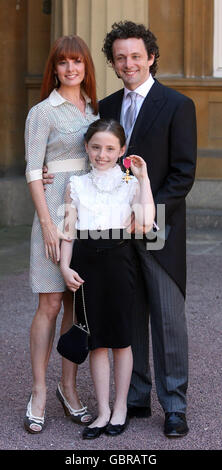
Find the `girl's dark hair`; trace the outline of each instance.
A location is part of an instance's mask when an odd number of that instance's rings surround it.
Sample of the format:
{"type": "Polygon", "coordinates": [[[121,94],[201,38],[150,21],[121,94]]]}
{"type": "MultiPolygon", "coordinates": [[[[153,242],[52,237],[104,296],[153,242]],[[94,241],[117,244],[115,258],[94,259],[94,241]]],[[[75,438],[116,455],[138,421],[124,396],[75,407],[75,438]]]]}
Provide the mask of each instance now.
{"type": "Polygon", "coordinates": [[[155,76],[158,67],[157,60],[159,57],[159,48],[156,42],[156,38],[153,33],[142,24],[137,24],[131,21],[121,21],[118,23],[114,23],[112,26],[112,30],[106,35],[102,51],[103,51],[106,57],[108,62],[114,63],[113,54],[112,50],[113,42],[117,39],[124,39],[133,38],[142,39],[144,43],[149,59],[151,54],[155,56],[154,63],[150,67],[150,73],[155,76]]]}
{"type": "Polygon", "coordinates": [[[120,123],[115,120],[111,119],[99,119],[90,124],[87,131],[84,136],[85,142],[88,143],[95,133],[100,132],[109,132],[116,136],[119,140],[121,148],[125,145],[125,143],[126,139],[124,130],[120,123]]]}

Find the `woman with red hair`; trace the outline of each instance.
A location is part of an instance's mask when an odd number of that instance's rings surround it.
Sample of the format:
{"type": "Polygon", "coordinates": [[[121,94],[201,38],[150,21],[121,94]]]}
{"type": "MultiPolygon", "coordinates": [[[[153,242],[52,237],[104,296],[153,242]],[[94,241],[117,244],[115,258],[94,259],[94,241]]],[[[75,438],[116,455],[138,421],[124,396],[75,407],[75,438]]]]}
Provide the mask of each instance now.
{"type": "MultiPolygon", "coordinates": [[[[61,329],[62,334],[72,326],[72,293],[67,290],[59,267],[60,255],[60,239],[64,238],[63,234],[64,202],[65,189],[68,183],[70,176],[83,174],[88,172],[88,158],[85,150],[83,137],[90,123],[97,119],[98,108],[96,96],[96,88],[94,67],[88,47],[82,39],[77,36],[65,36],[56,40],[49,55],[45,70],[41,92],[41,102],[30,109],[26,122],[25,137],[27,166],[26,171],[26,177],[36,211],[34,217],[31,240],[30,273],[30,280],[32,291],[39,294],[39,300],[38,307],[31,326],[31,336],[30,340],[33,381],[32,391],[28,404],[24,424],[26,430],[32,433],[38,433],[43,430],[45,423],[46,385],[46,371],[52,347],[55,331],[57,316],[63,304],[64,311],[61,329]],[[42,169],[45,164],[54,176],[53,185],[48,185],[44,191],[42,177],[42,169]]],[[[88,423],[92,418],[79,399],[76,389],[76,378],[77,366],[63,358],[61,381],[58,385],[56,393],[67,415],[71,415],[72,420],[79,423],[88,423]]]]}

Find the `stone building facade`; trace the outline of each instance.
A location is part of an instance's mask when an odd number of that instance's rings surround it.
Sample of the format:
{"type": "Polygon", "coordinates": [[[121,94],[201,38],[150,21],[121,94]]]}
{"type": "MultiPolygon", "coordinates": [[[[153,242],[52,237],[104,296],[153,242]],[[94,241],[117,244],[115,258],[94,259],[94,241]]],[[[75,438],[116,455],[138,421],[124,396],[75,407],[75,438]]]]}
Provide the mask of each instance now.
{"type": "Polygon", "coordinates": [[[24,176],[24,123],[29,108],[39,101],[39,94],[44,67],[51,43],[60,35],[76,33],[84,39],[90,48],[95,64],[99,99],[123,86],[106,63],[101,50],[105,34],[110,29],[113,22],[126,19],[144,23],[152,30],[157,37],[160,50],[159,67],[157,77],[163,84],[176,89],[194,100],[197,112],[198,138],[198,160],[195,184],[187,200],[188,212],[188,222],[193,225],[222,227],[222,0],[0,0],[0,46],[1,72],[0,105],[0,204],[1,210],[0,225],[31,224],[33,209],[24,176]]]}

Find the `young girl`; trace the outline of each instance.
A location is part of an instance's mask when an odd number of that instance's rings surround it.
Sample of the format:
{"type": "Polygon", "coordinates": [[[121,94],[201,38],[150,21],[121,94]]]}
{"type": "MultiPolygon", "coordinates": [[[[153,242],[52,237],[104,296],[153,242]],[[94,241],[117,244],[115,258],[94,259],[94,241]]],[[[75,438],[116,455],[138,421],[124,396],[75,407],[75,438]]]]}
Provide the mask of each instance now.
{"type": "Polygon", "coordinates": [[[98,437],[104,432],[110,435],[119,435],[127,426],[127,396],[132,372],[131,329],[135,280],[134,253],[126,230],[133,211],[137,223],[148,231],[152,228],[155,212],[154,204],[145,162],[141,157],[133,155],[129,157],[133,175],[127,183],[117,160],[125,153],[125,135],[122,127],[117,121],[100,119],[90,125],[85,136],[85,145],[91,164],[91,171],[85,175],[71,177],[67,190],[66,201],[65,236],[74,238],[75,227],[77,231],[77,238],[74,243],[72,255],[72,244],[64,239],[61,248],[61,270],[65,281],[69,289],[76,293],[76,312],[79,317],[82,301],[82,285],[84,294],[86,313],[90,331],[90,366],[98,403],[98,418],[83,430],[83,439],[92,439],[98,437]],[[112,415],[109,404],[109,384],[110,368],[108,354],[108,347],[113,349],[115,388],[116,395],[112,415]]]}

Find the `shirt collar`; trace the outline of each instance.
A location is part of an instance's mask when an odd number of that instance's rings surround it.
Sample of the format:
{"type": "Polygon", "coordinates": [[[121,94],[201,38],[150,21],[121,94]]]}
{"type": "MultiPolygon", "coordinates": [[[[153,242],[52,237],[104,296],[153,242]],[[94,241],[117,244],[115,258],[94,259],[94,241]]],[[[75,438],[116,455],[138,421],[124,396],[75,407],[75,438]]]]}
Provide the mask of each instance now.
{"type": "MultiPolygon", "coordinates": [[[[154,80],[151,74],[150,74],[147,80],[139,86],[134,90],[132,90],[144,98],[146,97],[152,86],[154,82],[154,80]]],[[[126,97],[131,90],[125,87],[124,90],[124,96],[126,99],[126,97]]]]}
{"type": "MultiPolygon", "coordinates": [[[[69,103],[69,101],[65,99],[62,95],[61,96],[55,88],[50,94],[48,99],[49,99],[50,104],[55,107],[60,105],[66,102],[69,103]]],[[[85,92],[82,90],[81,92],[84,97],[85,100],[87,104],[90,103],[91,103],[91,99],[87,96],[85,92]]]]}

